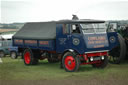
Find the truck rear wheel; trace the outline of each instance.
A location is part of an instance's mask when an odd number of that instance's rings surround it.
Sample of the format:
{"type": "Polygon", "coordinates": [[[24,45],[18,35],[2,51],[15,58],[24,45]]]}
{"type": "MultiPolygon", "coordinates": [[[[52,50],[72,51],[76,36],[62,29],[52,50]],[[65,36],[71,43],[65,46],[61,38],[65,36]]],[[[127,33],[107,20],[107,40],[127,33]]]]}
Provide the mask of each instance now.
{"type": "Polygon", "coordinates": [[[125,42],[123,38],[119,33],[118,35],[119,45],[113,49],[109,52],[109,61],[110,63],[119,64],[122,60],[123,62],[124,57],[125,59],[126,51],[126,46],[125,42]]]}
{"type": "Polygon", "coordinates": [[[31,50],[27,49],[26,49],[23,54],[24,61],[25,65],[34,65],[38,63],[38,59],[33,57],[35,56],[34,55],[31,50]]]}
{"type": "Polygon", "coordinates": [[[67,72],[73,72],[78,71],[80,64],[80,60],[76,55],[71,52],[66,52],[68,53],[65,53],[62,60],[62,64],[64,68],[67,72]]]}
{"type": "Polygon", "coordinates": [[[93,64],[91,65],[95,68],[105,68],[107,66],[108,62],[108,57],[106,56],[104,56],[104,60],[100,60],[102,61],[99,63],[93,64]]]}

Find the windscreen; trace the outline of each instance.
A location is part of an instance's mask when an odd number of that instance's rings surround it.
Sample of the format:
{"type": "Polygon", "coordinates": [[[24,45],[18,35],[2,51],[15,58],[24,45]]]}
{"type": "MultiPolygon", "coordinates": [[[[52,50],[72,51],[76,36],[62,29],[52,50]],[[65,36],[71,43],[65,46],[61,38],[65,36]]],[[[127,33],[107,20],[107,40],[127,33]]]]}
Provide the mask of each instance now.
{"type": "Polygon", "coordinates": [[[90,24],[81,24],[83,33],[85,34],[88,33],[102,33],[106,32],[106,25],[103,23],[90,23],[92,24],[88,23],[90,24]]]}
{"type": "Polygon", "coordinates": [[[6,47],[11,46],[12,42],[12,40],[3,40],[5,41],[0,41],[0,47],[6,47]]]}

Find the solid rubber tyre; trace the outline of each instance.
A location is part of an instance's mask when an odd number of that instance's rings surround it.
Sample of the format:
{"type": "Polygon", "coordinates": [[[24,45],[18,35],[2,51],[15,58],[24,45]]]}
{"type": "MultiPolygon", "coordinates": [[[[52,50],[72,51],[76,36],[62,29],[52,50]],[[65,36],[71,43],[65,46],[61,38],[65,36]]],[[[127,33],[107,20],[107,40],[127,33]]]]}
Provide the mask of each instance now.
{"type": "Polygon", "coordinates": [[[66,53],[65,53],[62,59],[62,64],[64,69],[68,72],[74,72],[78,71],[78,70],[80,66],[80,59],[74,54],[76,53],[68,52],[66,53]]]}
{"type": "Polygon", "coordinates": [[[25,65],[36,65],[38,63],[38,59],[34,57],[34,53],[29,49],[25,49],[23,54],[24,62],[25,65]]]}

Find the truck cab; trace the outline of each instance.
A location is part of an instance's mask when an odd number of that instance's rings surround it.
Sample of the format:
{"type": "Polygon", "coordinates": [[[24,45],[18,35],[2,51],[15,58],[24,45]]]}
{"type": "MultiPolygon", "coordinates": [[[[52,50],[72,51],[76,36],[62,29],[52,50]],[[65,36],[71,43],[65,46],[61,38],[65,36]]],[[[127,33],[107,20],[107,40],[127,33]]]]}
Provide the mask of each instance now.
{"type": "MultiPolygon", "coordinates": [[[[106,27],[104,21],[93,21],[91,22],[87,20],[86,21],[85,20],[83,24],[82,21],[76,22],[65,24],[58,24],[57,27],[56,46],[57,52],[63,52],[64,50],[71,49],[76,51],[81,54],[90,52],[101,51],[109,51],[114,46],[110,47],[111,44],[117,44],[115,45],[119,44],[116,42],[110,43],[109,38],[109,34],[107,34],[106,29],[106,27]]],[[[112,35],[116,37],[114,39],[117,39],[116,36],[116,33],[112,33],[114,34],[112,35]]]]}
{"type": "MultiPolygon", "coordinates": [[[[69,51],[73,52],[79,55],[80,57],[81,64],[91,64],[95,67],[105,67],[106,65],[97,66],[95,63],[101,60],[101,61],[107,58],[104,57],[108,56],[108,52],[113,48],[118,45],[118,41],[117,34],[116,32],[111,33],[107,33],[106,30],[106,28],[105,21],[91,20],[80,20],[70,21],[66,20],[68,21],[63,21],[64,24],[57,24],[56,45],[56,51],[59,53],[65,53],[69,51]]],[[[107,62],[107,61],[108,60],[104,61],[107,62]]]]}

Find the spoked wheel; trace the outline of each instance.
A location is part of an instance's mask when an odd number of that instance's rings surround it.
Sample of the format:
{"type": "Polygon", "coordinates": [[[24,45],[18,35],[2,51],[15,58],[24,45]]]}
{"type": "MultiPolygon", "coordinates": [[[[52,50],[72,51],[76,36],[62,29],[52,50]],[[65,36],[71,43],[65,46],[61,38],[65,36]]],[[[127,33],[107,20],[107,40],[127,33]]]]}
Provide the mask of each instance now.
{"type": "Polygon", "coordinates": [[[38,63],[38,59],[34,58],[33,53],[32,54],[31,50],[27,49],[24,51],[23,58],[24,56],[24,61],[25,65],[34,65],[38,63]]]}
{"type": "Polygon", "coordinates": [[[63,56],[62,64],[63,66],[67,72],[74,72],[78,70],[80,65],[80,60],[77,56],[76,58],[76,55],[72,54],[74,53],[68,52],[63,56]]]}
{"type": "Polygon", "coordinates": [[[105,68],[107,66],[108,62],[108,57],[106,56],[104,56],[104,60],[101,60],[101,62],[94,64],[92,64],[93,67],[98,68],[105,68]]]}
{"type": "Polygon", "coordinates": [[[119,45],[111,50],[109,53],[108,59],[110,63],[118,64],[125,58],[126,52],[126,46],[125,42],[123,38],[119,33],[118,35],[119,45]]]}

